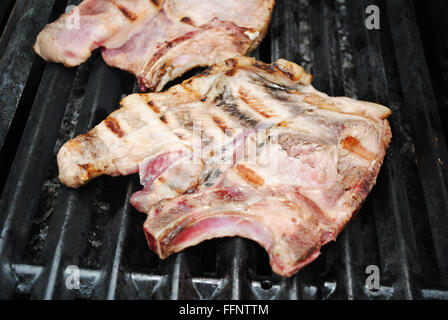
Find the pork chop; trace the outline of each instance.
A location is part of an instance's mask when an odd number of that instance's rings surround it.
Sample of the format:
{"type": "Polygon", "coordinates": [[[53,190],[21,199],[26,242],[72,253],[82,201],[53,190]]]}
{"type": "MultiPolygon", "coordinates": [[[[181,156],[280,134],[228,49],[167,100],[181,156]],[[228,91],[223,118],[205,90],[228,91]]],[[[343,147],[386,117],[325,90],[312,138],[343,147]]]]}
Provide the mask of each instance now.
{"type": "Polygon", "coordinates": [[[56,21],[46,26],[38,36],[34,47],[36,52],[46,60],[61,63],[71,67],[79,65],[89,58],[93,50],[102,47],[102,56],[109,65],[131,72],[137,76],[142,90],[159,91],[169,81],[196,67],[212,65],[237,55],[245,55],[257,46],[266,32],[275,0],[230,0],[224,1],[208,0],[85,0],[75,9],[64,14],[56,21]]]}
{"type": "Polygon", "coordinates": [[[150,248],[162,258],[205,240],[218,237],[239,236],[256,241],[268,251],[273,271],[284,276],[290,276],[318,257],[321,246],[334,239],[359,208],[374,184],[391,138],[391,131],[386,118],[392,113],[384,106],[343,97],[330,97],[311,87],[311,76],[299,66],[283,59],[269,65],[246,57],[237,57],[210,68],[199,75],[162,93],[134,94],[124,99],[120,108],[88,133],[77,137],[64,145],[58,155],[60,180],[68,186],[76,188],[100,175],[124,175],[139,172],[143,189],[133,195],[131,201],[135,208],[148,214],[144,229],[150,248]]]}

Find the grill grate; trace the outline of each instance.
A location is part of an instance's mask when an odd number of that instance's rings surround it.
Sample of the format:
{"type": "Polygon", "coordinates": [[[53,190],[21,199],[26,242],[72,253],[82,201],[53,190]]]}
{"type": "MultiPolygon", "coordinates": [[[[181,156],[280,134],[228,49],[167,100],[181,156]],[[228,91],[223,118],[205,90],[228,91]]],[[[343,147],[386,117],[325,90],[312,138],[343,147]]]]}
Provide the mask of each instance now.
{"type": "Polygon", "coordinates": [[[161,261],[147,247],[142,228],[145,216],[135,211],[129,203],[130,195],[140,188],[137,176],[113,178],[102,177],[75,191],[61,186],[57,178],[56,153],[63,142],[97,124],[116,108],[121,98],[138,90],[132,75],[106,66],[97,53],[88,62],[75,69],[44,62],[34,54],[31,48],[37,34],[47,22],[56,19],[68,5],[80,1],[43,1],[7,0],[0,10],[0,146],[1,150],[0,251],[0,299],[326,299],[448,299],[448,236],[447,147],[441,114],[446,120],[448,98],[442,89],[448,85],[448,44],[443,35],[448,28],[443,12],[448,12],[445,1],[436,0],[430,4],[417,0],[277,0],[268,36],[254,55],[268,63],[281,57],[299,63],[315,75],[314,86],[332,95],[344,95],[385,104],[394,111],[390,121],[394,136],[377,182],[359,214],[340,235],[337,242],[325,245],[321,257],[289,280],[271,273],[266,253],[254,243],[240,238],[217,239],[208,241],[161,261]],[[381,29],[369,31],[364,26],[366,6],[377,4],[381,10],[381,29]],[[366,269],[370,265],[377,265],[381,273],[381,289],[372,292],[365,287],[366,269]],[[69,265],[80,267],[80,290],[68,290],[65,285],[69,265]]]}

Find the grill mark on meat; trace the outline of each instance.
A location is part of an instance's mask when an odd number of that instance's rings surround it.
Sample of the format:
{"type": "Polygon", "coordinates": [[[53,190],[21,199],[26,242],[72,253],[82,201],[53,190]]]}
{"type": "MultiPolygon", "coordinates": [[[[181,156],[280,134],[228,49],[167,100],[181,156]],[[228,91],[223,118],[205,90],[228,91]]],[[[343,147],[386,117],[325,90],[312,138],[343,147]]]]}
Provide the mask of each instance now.
{"type": "Polygon", "coordinates": [[[232,103],[224,102],[219,103],[217,106],[222,108],[226,113],[235,118],[243,125],[247,128],[250,127],[256,126],[258,122],[257,120],[251,118],[250,116],[243,112],[239,110],[238,106],[236,104],[232,103]]]}
{"type": "Polygon", "coordinates": [[[125,133],[121,128],[118,121],[114,118],[113,117],[109,117],[105,119],[105,125],[115,134],[121,138],[122,137],[126,134],[125,133]]]}
{"type": "Polygon", "coordinates": [[[241,99],[242,100],[252,109],[259,114],[265,118],[277,117],[276,116],[276,115],[265,106],[262,104],[260,100],[255,97],[250,96],[250,95],[243,91],[244,90],[240,87],[238,92],[241,99]]]}
{"type": "Polygon", "coordinates": [[[134,21],[138,18],[137,15],[125,7],[119,4],[117,4],[114,0],[113,3],[121,12],[126,18],[132,21],[134,21]]]}
{"type": "Polygon", "coordinates": [[[160,5],[160,0],[149,0],[157,7],[161,6],[160,5]]]}
{"type": "Polygon", "coordinates": [[[232,136],[234,131],[232,128],[228,127],[224,121],[225,120],[220,119],[218,116],[214,115],[213,114],[212,118],[216,125],[228,136],[232,136]]]}
{"type": "Polygon", "coordinates": [[[214,101],[217,107],[220,107],[222,110],[235,119],[246,128],[253,127],[257,125],[258,121],[252,118],[246,113],[241,111],[238,107],[233,101],[235,100],[233,96],[228,92],[226,87],[224,87],[222,92],[217,95],[214,101]]]}
{"type": "Polygon", "coordinates": [[[347,136],[342,142],[342,144],[343,148],[358,155],[359,156],[367,160],[373,160],[376,156],[371,152],[363,147],[359,140],[354,137],[351,136],[347,136]]]}
{"type": "Polygon", "coordinates": [[[255,187],[258,187],[263,185],[264,183],[264,179],[251,169],[239,163],[236,167],[238,175],[246,181],[251,185],[255,187]]]}
{"type": "Polygon", "coordinates": [[[154,102],[150,100],[150,101],[147,102],[148,106],[156,113],[160,113],[160,109],[156,106],[155,106],[154,102]]]}
{"type": "Polygon", "coordinates": [[[194,23],[190,17],[184,16],[186,17],[181,18],[180,22],[181,21],[183,23],[188,24],[194,26],[195,26],[194,23]]]}
{"type": "Polygon", "coordinates": [[[168,124],[168,122],[165,115],[164,115],[159,118],[163,123],[168,124]]]}

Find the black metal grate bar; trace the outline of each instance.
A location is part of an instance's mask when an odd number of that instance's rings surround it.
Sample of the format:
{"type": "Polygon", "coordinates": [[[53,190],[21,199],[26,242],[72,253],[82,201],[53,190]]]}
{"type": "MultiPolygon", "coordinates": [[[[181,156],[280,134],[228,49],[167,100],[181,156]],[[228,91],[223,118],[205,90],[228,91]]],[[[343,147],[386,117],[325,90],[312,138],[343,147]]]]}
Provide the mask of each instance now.
{"type": "Polygon", "coordinates": [[[404,102],[408,110],[407,114],[412,131],[422,185],[429,218],[440,276],[446,284],[448,272],[448,261],[445,254],[448,247],[448,240],[445,234],[446,226],[448,222],[448,216],[444,213],[448,212],[447,176],[442,167],[448,160],[446,141],[444,136],[437,106],[430,83],[427,67],[419,37],[412,4],[408,1],[386,2],[393,27],[391,31],[394,38],[397,61],[403,93],[404,102]],[[398,17],[399,8],[402,16],[398,17]]]}
{"type": "Polygon", "coordinates": [[[2,72],[0,76],[0,103],[1,107],[0,116],[0,149],[2,148],[9,128],[17,109],[19,101],[23,91],[33,63],[36,57],[30,48],[34,43],[38,30],[42,29],[50,15],[55,0],[46,0],[38,2],[32,1],[18,1],[11,15],[10,21],[2,35],[0,46],[0,52],[1,56],[0,65],[2,72]]]}
{"type": "MultiPolygon", "coordinates": [[[[409,206],[407,202],[407,192],[403,186],[402,175],[397,174],[402,166],[399,157],[386,159],[383,169],[387,173],[382,176],[383,180],[379,184],[378,192],[382,197],[390,199],[385,206],[375,202],[373,206],[375,220],[378,234],[381,264],[386,272],[399,275],[389,278],[392,288],[398,283],[399,292],[395,292],[396,296],[409,299],[416,298],[415,288],[410,287],[417,282],[413,278],[411,267],[418,267],[412,223],[409,214],[409,206]],[[395,231],[389,234],[386,227],[393,227],[395,231]],[[393,256],[398,258],[390,260],[393,256]]],[[[382,49],[378,32],[363,32],[364,39],[362,43],[364,52],[356,55],[355,59],[357,66],[357,79],[364,85],[358,88],[359,97],[366,100],[374,100],[394,108],[388,93],[388,78],[385,71],[382,49]],[[368,65],[367,69],[361,66],[368,65]]],[[[392,130],[394,137],[389,150],[391,153],[398,152],[401,147],[398,143],[402,130],[392,123],[392,130]]],[[[393,111],[395,116],[399,117],[401,113],[393,111]]],[[[377,2],[384,14],[386,10],[377,2]]],[[[363,21],[359,21],[358,28],[363,21]]],[[[354,39],[360,40],[355,35],[354,39]]],[[[365,7],[369,4],[364,2],[365,7]]]]}
{"type": "MultiPolygon", "coordinates": [[[[1,225],[0,250],[0,259],[2,263],[2,278],[7,279],[13,275],[9,269],[9,264],[23,252],[26,239],[31,227],[32,216],[30,216],[37,208],[39,199],[36,195],[36,190],[40,190],[46,171],[53,156],[53,149],[59,129],[57,125],[48,125],[60,123],[63,115],[63,108],[54,108],[54,106],[64,105],[67,100],[73,76],[72,71],[53,65],[49,65],[43,77],[42,84],[38,93],[14,163],[7,180],[0,204],[1,225]],[[54,92],[50,97],[47,92],[54,92]]],[[[0,281],[2,295],[10,295],[12,282],[0,281]]]]}
{"type": "Polygon", "coordinates": [[[137,176],[113,178],[103,176],[77,191],[66,188],[58,182],[55,154],[66,140],[93,127],[117,107],[120,98],[138,90],[133,76],[106,66],[97,53],[79,68],[70,70],[62,66],[44,62],[31,51],[38,30],[65,10],[65,4],[76,4],[80,1],[7,1],[0,11],[0,103],[0,148],[5,178],[0,191],[0,298],[51,299],[448,299],[448,260],[445,255],[448,245],[444,232],[448,226],[447,168],[446,119],[439,117],[446,112],[446,96],[440,89],[448,80],[435,66],[447,70],[446,42],[432,44],[424,37],[430,29],[435,39],[443,39],[438,29],[447,30],[444,22],[427,22],[422,15],[433,18],[448,8],[441,0],[435,0],[437,10],[420,0],[279,0],[276,5],[268,34],[254,56],[267,62],[283,58],[297,62],[314,75],[314,86],[332,95],[344,95],[385,104],[392,109],[391,123],[393,139],[377,182],[358,216],[352,220],[336,242],[325,246],[319,258],[290,279],[277,276],[269,268],[267,254],[255,243],[239,238],[210,240],[162,260],[147,248],[142,229],[145,215],[137,212],[129,203],[130,195],[141,188],[137,176]],[[364,24],[366,7],[372,4],[379,6],[381,15],[381,30],[367,30],[364,24]],[[365,268],[376,264],[381,270],[381,289],[372,292],[365,286],[365,268]],[[66,287],[67,269],[71,264],[79,267],[81,289],[72,291],[66,287]],[[430,60],[429,52],[435,52],[436,61],[430,60]]]}

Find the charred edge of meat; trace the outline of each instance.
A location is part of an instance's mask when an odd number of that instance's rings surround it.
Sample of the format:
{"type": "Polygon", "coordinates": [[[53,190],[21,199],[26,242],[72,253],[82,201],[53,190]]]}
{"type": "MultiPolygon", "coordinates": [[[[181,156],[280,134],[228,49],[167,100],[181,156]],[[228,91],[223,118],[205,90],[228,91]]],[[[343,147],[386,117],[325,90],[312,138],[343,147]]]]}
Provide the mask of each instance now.
{"type": "Polygon", "coordinates": [[[273,66],[275,66],[275,68],[279,70],[286,75],[293,81],[297,81],[299,79],[296,76],[288,71],[285,70],[276,64],[274,62],[273,66]]]}
{"type": "Polygon", "coordinates": [[[134,21],[138,18],[136,14],[129,10],[125,7],[123,5],[117,4],[114,0],[113,3],[122,13],[125,17],[132,21],[134,21]]]}
{"type": "MultiPolygon", "coordinates": [[[[297,76],[294,74],[283,68],[276,63],[270,64],[263,63],[258,61],[257,61],[252,64],[252,65],[256,68],[261,70],[269,74],[273,74],[279,71],[285,75],[291,80],[295,82],[301,79],[302,73],[297,76]]],[[[303,72],[305,72],[304,69],[303,72]]]]}
{"type": "Polygon", "coordinates": [[[90,164],[78,164],[78,167],[82,169],[83,173],[80,177],[82,181],[87,181],[101,174],[103,172],[100,170],[96,169],[94,165],[90,164]]]}
{"type": "Polygon", "coordinates": [[[253,66],[266,72],[271,74],[276,72],[278,70],[282,70],[278,68],[276,64],[269,64],[261,63],[257,61],[257,62],[254,63],[253,66]]]}
{"type": "Polygon", "coordinates": [[[121,128],[118,122],[115,118],[111,117],[109,117],[105,119],[105,125],[114,133],[121,138],[122,137],[126,134],[125,133],[121,128]]]}
{"type": "Polygon", "coordinates": [[[302,85],[310,85],[312,81],[313,76],[312,75],[307,73],[301,66],[294,64],[289,63],[289,62],[282,59],[275,61],[274,66],[284,74],[288,76],[291,80],[295,82],[299,82],[302,85]]]}
{"type": "Polygon", "coordinates": [[[257,125],[258,121],[252,118],[244,112],[240,111],[237,105],[233,102],[235,99],[231,94],[227,92],[226,86],[222,90],[217,96],[214,101],[217,107],[221,107],[226,113],[237,119],[240,123],[246,127],[253,127],[257,125]]]}

